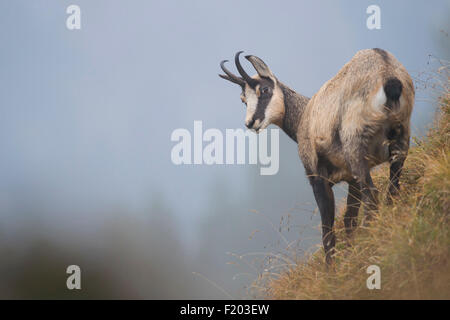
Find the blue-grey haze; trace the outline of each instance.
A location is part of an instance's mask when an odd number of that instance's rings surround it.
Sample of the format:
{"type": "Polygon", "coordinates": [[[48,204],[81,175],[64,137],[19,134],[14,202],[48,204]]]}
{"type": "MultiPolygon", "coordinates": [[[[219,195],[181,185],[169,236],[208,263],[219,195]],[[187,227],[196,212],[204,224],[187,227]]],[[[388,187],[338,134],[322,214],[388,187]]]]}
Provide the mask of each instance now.
{"type": "MultiPolygon", "coordinates": [[[[251,283],[263,266],[250,255],[241,259],[228,254],[285,252],[284,236],[289,241],[300,240],[299,248],[289,251],[292,256],[318,244],[320,219],[294,143],[281,132],[280,172],[273,176],[260,176],[258,166],[243,165],[203,166],[174,166],[170,158],[172,131],[177,128],[193,129],[193,120],[202,120],[204,128],[243,128],[245,110],[239,99],[239,88],[219,78],[219,61],[232,58],[237,50],[257,55],[266,61],[281,81],[306,96],[311,96],[360,49],[378,47],[391,51],[416,78],[429,67],[430,55],[449,60],[449,1],[136,1],[76,0],[0,1],[0,230],[1,272],[0,297],[227,298],[225,291],[237,298],[248,295],[243,287],[251,283]],[[82,293],[65,290],[65,266],[79,264],[83,273],[82,293]],[[70,31],[66,28],[66,9],[72,3],[81,7],[82,30],[70,31]],[[381,6],[381,30],[367,30],[366,9],[371,3],[381,6]]],[[[418,90],[412,121],[415,134],[421,134],[432,119],[435,108],[424,91],[418,90]]],[[[346,185],[336,187],[339,200],[346,185]]]]}

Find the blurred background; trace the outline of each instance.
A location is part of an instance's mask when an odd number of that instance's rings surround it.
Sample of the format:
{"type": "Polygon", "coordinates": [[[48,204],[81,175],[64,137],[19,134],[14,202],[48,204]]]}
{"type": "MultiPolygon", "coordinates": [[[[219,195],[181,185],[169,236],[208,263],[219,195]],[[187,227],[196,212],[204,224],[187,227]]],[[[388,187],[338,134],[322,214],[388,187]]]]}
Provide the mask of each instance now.
{"type": "MultiPolygon", "coordinates": [[[[257,165],[176,166],[172,163],[170,135],[174,129],[185,128],[192,132],[194,120],[203,120],[203,128],[244,128],[245,110],[239,98],[240,88],[218,77],[220,60],[231,59],[238,50],[261,57],[280,80],[309,98],[360,49],[378,47],[391,51],[415,78],[429,68],[430,56],[449,60],[449,23],[450,1],[225,1],[90,1],[84,0],[0,1],[0,154],[0,298],[191,298],[240,298],[253,297],[247,288],[264,270],[268,257],[283,253],[290,262],[316,247],[320,239],[320,218],[295,145],[284,133],[280,133],[280,169],[276,176],[261,176],[257,165]],[[66,290],[66,267],[73,263],[81,267],[82,290],[66,290]],[[66,27],[66,9],[71,3],[81,7],[81,30],[70,31],[66,27]],[[366,8],[373,3],[381,7],[381,30],[368,30],[366,8]]],[[[419,88],[412,118],[413,135],[422,135],[434,116],[434,107],[425,91],[419,88]]],[[[346,184],[335,186],[337,200],[341,201],[346,184]]],[[[247,62],[246,69],[255,73],[247,62]]]]}

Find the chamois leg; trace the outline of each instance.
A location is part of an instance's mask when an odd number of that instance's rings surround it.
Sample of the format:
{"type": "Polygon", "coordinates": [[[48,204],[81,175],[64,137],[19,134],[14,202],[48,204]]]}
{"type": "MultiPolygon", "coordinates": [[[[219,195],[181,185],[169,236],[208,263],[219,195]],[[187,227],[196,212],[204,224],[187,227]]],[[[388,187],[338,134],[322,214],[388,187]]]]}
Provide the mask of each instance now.
{"type": "Polygon", "coordinates": [[[350,236],[356,227],[357,226],[358,212],[360,207],[361,199],[360,184],[359,186],[358,182],[354,179],[349,182],[348,187],[347,204],[346,211],[344,215],[344,223],[347,235],[350,236]]]}
{"type": "Polygon", "coordinates": [[[374,213],[377,209],[378,199],[378,191],[374,185],[370,174],[370,170],[368,162],[365,156],[367,153],[364,148],[359,148],[360,151],[353,155],[347,158],[347,161],[354,177],[359,185],[360,190],[361,194],[361,202],[363,203],[365,211],[365,216],[366,220],[370,220],[374,213]]]}
{"type": "Polygon", "coordinates": [[[322,237],[325,254],[326,258],[326,262],[328,265],[332,263],[335,244],[336,239],[333,228],[335,215],[335,206],[334,195],[330,183],[321,177],[315,176],[314,177],[310,177],[310,181],[316,201],[318,205],[321,217],[322,225],[322,237]]]}
{"type": "Polygon", "coordinates": [[[360,176],[360,185],[362,197],[362,203],[364,204],[365,212],[365,219],[370,220],[373,216],[374,212],[377,210],[378,200],[378,191],[374,185],[371,177],[369,169],[367,167],[367,172],[360,176]]]}
{"type": "Polygon", "coordinates": [[[409,136],[404,129],[403,126],[400,125],[390,130],[388,137],[391,142],[389,145],[390,178],[390,182],[387,199],[388,203],[392,203],[392,197],[397,196],[400,188],[399,182],[405,160],[408,152],[409,146],[409,136]]]}

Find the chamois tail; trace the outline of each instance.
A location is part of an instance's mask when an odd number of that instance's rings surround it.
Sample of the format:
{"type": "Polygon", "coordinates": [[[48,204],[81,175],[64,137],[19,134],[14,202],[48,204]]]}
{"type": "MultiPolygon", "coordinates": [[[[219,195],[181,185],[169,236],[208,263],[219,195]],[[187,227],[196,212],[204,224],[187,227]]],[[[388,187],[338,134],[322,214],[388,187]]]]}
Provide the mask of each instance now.
{"type": "Polygon", "coordinates": [[[403,86],[401,82],[398,78],[394,77],[388,79],[387,80],[384,85],[384,89],[386,96],[387,100],[386,103],[386,107],[390,109],[391,110],[395,107],[399,105],[399,100],[402,93],[402,90],[403,86]]]}

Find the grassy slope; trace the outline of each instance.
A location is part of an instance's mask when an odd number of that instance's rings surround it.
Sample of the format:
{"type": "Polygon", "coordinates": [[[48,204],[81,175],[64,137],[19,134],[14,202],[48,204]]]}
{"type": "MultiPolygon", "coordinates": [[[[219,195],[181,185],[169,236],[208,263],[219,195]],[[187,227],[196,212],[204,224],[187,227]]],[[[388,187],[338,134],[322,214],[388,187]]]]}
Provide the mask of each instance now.
{"type": "MultiPolygon", "coordinates": [[[[324,265],[323,250],[319,250],[306,260],[266,281],[264,293],[268,298],[279,299],[450,299],[450,236],[449,231],[450,205],[450,94],[447,89],[440,101],[440,112],[434,126],[423,139],[414,139],[415,146],[410,149],[401,180],[401,193],[391,206],[386,205],[382,197],[378,215],[369,227],[359,227],[352,239],[347,240],[343,228],[342,213],[345,208],[341,208],[336,222],[338,242],[334,270],[328,272],[324,265]],[[366,272],[367,266],[377,264],[381,270],[381,290],[367,290],[366,281],[369,276],[366,272]]],[[[388,167],[384,166],[373,173],[375,183],[381,192],[381,198],[388,188],[388,167]]]]}

